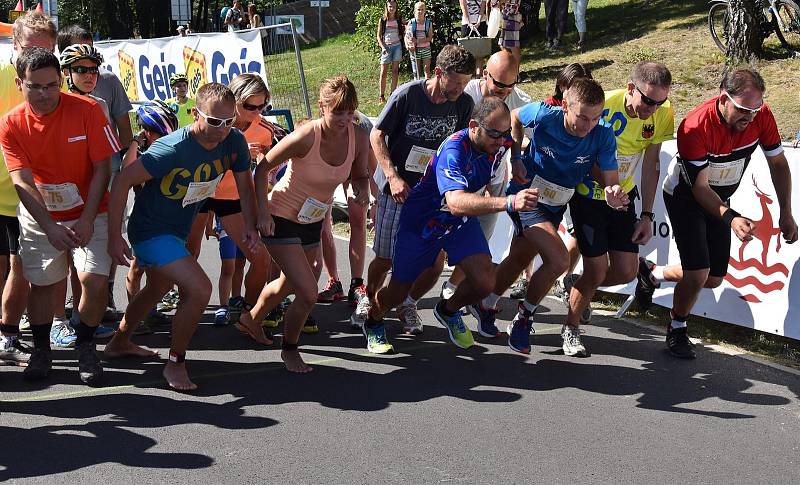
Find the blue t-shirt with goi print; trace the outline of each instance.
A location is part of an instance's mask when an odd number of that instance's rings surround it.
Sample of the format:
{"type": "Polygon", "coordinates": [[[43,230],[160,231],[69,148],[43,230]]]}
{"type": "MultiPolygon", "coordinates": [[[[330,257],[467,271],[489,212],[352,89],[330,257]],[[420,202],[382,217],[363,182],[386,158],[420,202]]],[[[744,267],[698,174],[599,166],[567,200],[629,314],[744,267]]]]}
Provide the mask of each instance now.
{"type": "Polygon", "coordinates": [[[437,239],[456,230],[475,217],[453,215],[447,208],[445,200],[446,192],[456,190],[478,193],[488,184],[494,174],[504,162],[503,155],[511,146],[513,140],[509,137],[497,153],[489,154],[481,151],[470,141],[468,128],[453,134],[444,141],[428,166],[423,177],[413,189],[403,206],[400,218],[400,228],[409,230],[425,239],[437,239]]]}
{"type": "MultiPolygon", "coordinates": [[[[184,198],[198,193],[199,186],[189,187],[192,182],[198,183],[211,182],[220,177],[229,169],[235,172],[243,172],[249,169],[250,156],[247,143],[242,133],[236,129],[231,129],[229,135],[213,149],[209,150],[201,146],[190,133],[187,126],[157,140],[140,158],[144,167],[152,177],[137,195],[128,225],[128,235],[131,243],[139,243],[160,235],[173,235],[185,240],[189,235],[193,221],[203,201],[199,200],[184,206],[184,198]]],[[[213,189],[208,195],[213,195],[213,189]]]]}
{"type": "MultiPolygon", "coordinates": [[[[529,104],[519,110],[518,115],[520,122],[527,128],[533,128],[531,141],[522,160],[527,170],[527,178],[533,179],[537,175],[548,182],[570,189],[574,188],[582,179],[588,175],[595,162],[601,170],[617,170],[616,141],[613,130],[609,124],[603,120],[583,138],[569,134],[564,126],[564,113],[560,107],[554,107],[539,102],[529,104]]],[[[510,183],[508,193],[511,194],[530,186],[530,182],[524,185],[510,183]]],[[[541,206],[557,212],[560,208],[540,203],[541,206]]]]}

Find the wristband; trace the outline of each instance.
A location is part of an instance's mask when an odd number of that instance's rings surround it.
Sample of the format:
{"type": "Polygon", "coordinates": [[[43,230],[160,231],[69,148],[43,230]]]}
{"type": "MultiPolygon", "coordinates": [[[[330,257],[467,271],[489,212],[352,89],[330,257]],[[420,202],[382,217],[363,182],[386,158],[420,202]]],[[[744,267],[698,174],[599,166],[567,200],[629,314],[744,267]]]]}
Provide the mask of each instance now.
{"type": "Polygon", "coordinates": [[[507,212],[516,212],[514,207],[515,197],[516,199],[516,194],[512,194],[507,197],[506,208],[507,212]]]}
{"type": "Polygon", "coordinates": [[[179,354],[175,352],[171,351],[169,353],[169,361],[175,363],[180,363],[185,362],[185,353],[183,354],[179,354]]]}
{"type": "Polygon", "coordinates": [[[722,220],[725,221],[728,226],[731,226],[733,219],[737,217],[741,217],[741,214],[731,208],[729,208],[723,213],[722,218],[722,220]]]}
{"type": "Polygon", "coordinates": [[[515,155],[517,156],[512,156],[511,159],[512,162],[519,160],[521,161],[524,158],[520,155],[515,155]]]}
{"type": "Polygon", "coordinates": [[[644,217],[648,217],[652,223],[653,221],[654,223],[654,218],[655,214],[653,212],[647,211],[642,211],[640,215],[640,219],[644,217]]]}

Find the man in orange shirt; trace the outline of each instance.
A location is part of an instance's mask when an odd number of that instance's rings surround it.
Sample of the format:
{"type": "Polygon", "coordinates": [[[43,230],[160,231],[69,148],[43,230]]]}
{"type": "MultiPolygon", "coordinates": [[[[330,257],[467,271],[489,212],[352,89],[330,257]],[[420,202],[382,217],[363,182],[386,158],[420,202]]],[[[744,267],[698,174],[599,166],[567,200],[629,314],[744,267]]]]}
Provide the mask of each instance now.
{"type": "Polygon", "coordinates": [[[24,275],[31,284],[28,309],[35,348],[23,375],[27,381],[46,378],[52,364],[49,333],[54,309],[40,302],[51,302],[57,283],[67,277],[69,270],[68,256],[70,252],[81,283],[83,295],[79,309],[81,320],[76,329],[79,374],[82,381],[91,385],[97,384],[102,376],[102,368],[93,343],[94,333],[105,311],[107,280],[111,260],[107,252],[107,188],[110,177],[110,156],[120,150],[120,144],[99,104],[92,100],[60,91],[62,80],[59,61],[53,53],[39,46],[23,50],[16,62],[16,84],[26,100],[0,120],[0,141],[10,175],[21,201],[18,212],[21,230],[20,251],[24,275]]]}

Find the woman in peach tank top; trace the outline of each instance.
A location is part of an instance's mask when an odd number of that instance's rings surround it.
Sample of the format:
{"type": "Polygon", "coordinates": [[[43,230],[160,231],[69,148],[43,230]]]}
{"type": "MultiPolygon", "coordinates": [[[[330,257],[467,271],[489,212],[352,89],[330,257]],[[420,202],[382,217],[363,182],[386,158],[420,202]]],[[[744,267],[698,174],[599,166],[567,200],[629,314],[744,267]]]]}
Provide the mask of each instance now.
{"type": "Polygon", "coordinates": [[[354,129],[353,117],[358,105],[355,87],[344,75],[326,80],[321,86],[318,104],[321,114],[320,118],[302,126],[279,142],[258,165],[255,176],[258,205],[258,228],[273,258],[282,270],[279,278],[269,283],[250,312],[243,312],[240,318],[241,325],[248,326],[260,321],[289,294],[294,293],[295,297],[284,318],[285,325],[281,356],[288,370],[294,372],[307,372],[312,370],[303,360],[297,347],[301,330],[317,299],[317,284],[321,269],[316,263],[319,255],[321,226],[326,212],[332,201],[335,188],[350,177],[358,199],[364,204],[368,203],[369,191],[368,160],[370,146],[368,133],[354,129]],[[290,159],[286,172],[267,197],[267,175],[270,169],[290,159]]]}

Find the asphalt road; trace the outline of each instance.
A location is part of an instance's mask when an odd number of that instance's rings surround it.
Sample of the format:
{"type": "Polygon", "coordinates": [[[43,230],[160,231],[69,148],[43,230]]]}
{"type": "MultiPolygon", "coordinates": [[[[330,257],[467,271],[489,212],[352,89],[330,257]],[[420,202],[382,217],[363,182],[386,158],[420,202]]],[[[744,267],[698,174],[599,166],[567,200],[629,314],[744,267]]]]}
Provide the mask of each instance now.
{"type": "MultiPolygon", "coordinates": [[[[258,348],[232,328],[212,328],[213,306],[209,308],[188,353],[191,374],[201,388],[195,395],[182,395],[163,388],[160,361],[106,361],[106,387],[91,390],[78,381],[74,351],[56,351],[55,371],[45,384],[24,384],[18,367],[0,367],[0,479],[42,483],[435,483],[789,483],[798,481],[800,437],[800,377],[708,349],[700,349],[697,361],[675,361],[664,351],[663,334],[608,317],[595,316],[583,339],[594,355],[583,360],[563,356],[559,331],[565,308],[558,300],[546,299],[530,357],[512,352],[502,338],[491,341],[477,337],[477,346],[465,351],[453,347],[430,313],[436,299],[433,294],[420,302],[426,330],[419,338],[396,336],[399,325],[391,325],[397,355],[369,356],[362,336],[349,328],[347,304],[318,305],[314,312],[322,327],[318,335],[301,337],[306,358],[316,369],[308,375],[291,375],[282,368],[276,348],[258,348]]],[[[201,260],[215,281],[218,269],[216,243],[206,243],[201,260]]],[[[169,336],[166,330],[136,340],[166,354],[169,336]]],[[[503,321],[513,317],[513,304],[504,299],[503,321]]],[[[338,240],[339,260],[346,271],[345,244],[338,240]]],[[[123,285],[117,284],[117,302],[124,302],[123,285]]],[[[474,319],[464,317],[474,330],[474,319]]]]}

